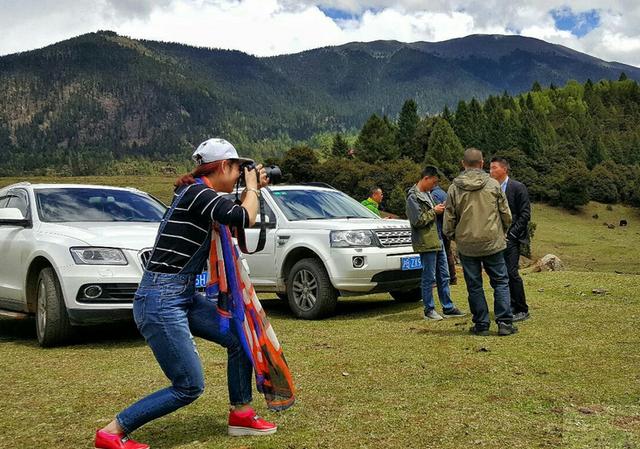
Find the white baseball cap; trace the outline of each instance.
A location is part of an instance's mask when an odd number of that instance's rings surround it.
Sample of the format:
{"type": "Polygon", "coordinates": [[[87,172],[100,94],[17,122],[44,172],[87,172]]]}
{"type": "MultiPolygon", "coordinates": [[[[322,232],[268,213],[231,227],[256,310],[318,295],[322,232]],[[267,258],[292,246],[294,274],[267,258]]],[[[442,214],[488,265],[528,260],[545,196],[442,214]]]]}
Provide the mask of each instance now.
{"type": "Polygon", "coordinates": [[[241,162],[253,161],[252,159],[239,157],[237,152],[234,146],[226,140],[221,138],[210,138],[199,145],[191,157],[198,165],[200,165],[217,161],[231,159],[236,159],[241,162]]]}

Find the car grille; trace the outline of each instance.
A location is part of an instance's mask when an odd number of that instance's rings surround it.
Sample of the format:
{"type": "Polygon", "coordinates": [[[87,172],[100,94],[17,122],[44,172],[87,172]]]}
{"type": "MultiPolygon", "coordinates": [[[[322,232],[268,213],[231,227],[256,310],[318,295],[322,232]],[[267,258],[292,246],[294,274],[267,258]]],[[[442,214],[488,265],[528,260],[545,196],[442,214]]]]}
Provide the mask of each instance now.
{"type": "Polygon", "coordinates": [[[382,247],[391,247],[406,246],[411,245],[411,228],[402,228],[384,229],[375,229],[374,231],[382,247]]]}
{"type": "Polygon", "coordinates": [[[151,248],[144,248],[138,252],[138,256],[143,270],[147,268],[146,267],[151,257],[153,249],[151,248]]]}
{"type": "Polygon", "coordinates": [[[77,296],[77,301],[81,303],[131,303],[139,284],[133,283],[115,283],[105,284],[97,283],[95,284],[86,284],[80,287],[77,296]],[[92,298],[86,297],[84,293],[85,287],[94,286],[100,287],[102,291],[99,297],[92,298]]]}

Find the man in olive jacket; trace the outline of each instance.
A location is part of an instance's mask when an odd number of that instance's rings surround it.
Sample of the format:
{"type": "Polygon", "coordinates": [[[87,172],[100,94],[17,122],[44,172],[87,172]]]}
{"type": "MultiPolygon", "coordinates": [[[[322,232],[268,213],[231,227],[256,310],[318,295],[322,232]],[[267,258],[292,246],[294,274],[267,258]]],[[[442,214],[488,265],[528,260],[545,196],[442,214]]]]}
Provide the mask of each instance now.
{"type": "Polygon", "coordinates": [[[420,254],[422,266],[422,275],[421,282],[424,307],[424,318],[430,320],[441,320],[445,317],[457,317],[465,315],[454,304],[451,299],[450,293],[448,265],[444,248],[437,229],[436,216],[444,213],[444,204],[436,204],[430,192],[438,181],[438,172],[436,167],[428,166],[422,171],[422,176],[418,183],[409,189],[406,202],[406,214],[411,224],[412,240],[413,249],[420,254]],[[436,312],[433,294],[433,283],[436,283],[440,302],[443,308],[443,316],[436,312]]]}
{"type": "Polygon", "coordinates": [[[488,308],[483,288],[482,266],[490,278],[490,283],[494,290],[494,309],[499,335],[509,335],[517,332],[517,328],[513,326],[509,292],[509,279],[503,253],[506,246],[506,235],[512,220],[507,200],[498,182],[482,170],[484,162],[482,154],[478,149],[470,148],[465,150],[463,162],[464,171],[454,180],[449,189],[443,224],[443,231],[446,236],[456,241],[467,287],[470,309],[473,315],[474,326],[469,331],[476,335],[487,335],[490,325],[488,308]]]}

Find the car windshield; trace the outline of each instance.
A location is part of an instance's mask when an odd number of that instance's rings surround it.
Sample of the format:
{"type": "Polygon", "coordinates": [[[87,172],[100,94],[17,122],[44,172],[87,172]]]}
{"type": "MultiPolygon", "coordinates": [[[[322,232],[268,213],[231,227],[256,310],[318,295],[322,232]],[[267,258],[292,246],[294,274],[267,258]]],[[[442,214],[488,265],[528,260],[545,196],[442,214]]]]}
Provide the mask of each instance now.
{"type": "Polygon", "coordinates": [[[41,221],[48,222],[160,222],[166,209],[162,203],[143,193],[124,190],[92,188],[49,188],[35,190],[38,213],[41,221]]]}
{"type": "Polygon", "coordinates": [[[363,218],[370,219],[379,217],[355,200],[342,192],[334,190],[301,190],[275,190],[271,192],[272,195],[279,207],[288,219],[292,221],[302,220],[325,219],[348,218],[363,218]]]}

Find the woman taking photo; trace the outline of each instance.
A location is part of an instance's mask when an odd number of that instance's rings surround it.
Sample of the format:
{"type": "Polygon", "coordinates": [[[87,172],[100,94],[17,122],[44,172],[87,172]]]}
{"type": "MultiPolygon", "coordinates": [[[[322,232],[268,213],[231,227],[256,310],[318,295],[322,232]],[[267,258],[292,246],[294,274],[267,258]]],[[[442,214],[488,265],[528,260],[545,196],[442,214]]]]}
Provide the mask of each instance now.
{"type": "Polygon", "coordinates": [[[226,348],[228,355],[227,378],[230,407],[228,431],[230,435],[263,435],[275,433],[278,426],[259,417],[250,406],[252,399],[252,377],[254,361],[236,326],[224,326],[215,295],[203,295],[195,291],[195,277],[203,271],[210,256],[212,233],[226,225],[230,227],[245,228],[255,223],[259,207],[260,188],[269,184],[261,164],[252,170],[244,169],[246,188],[240,206],[218,194],[231,192],[240,176],[240,164],[248,159],[239,158],[235,148],[224,139],[210,139],[199,145],[193,155],[197,165],[194,171],[177,179],[174,198],[160,225],[153,251],[134,299],[133,314],[138,327],[171,385],[139,400],[119,413],[111,423],[96,432],[95,447],[103,449],[148,449],[148,445],[129,439],[128,434],[148,422],[172,412],[196,400],[204,391],[203,369],[193,339],[193,335],[215,342],[226,348]]]}

